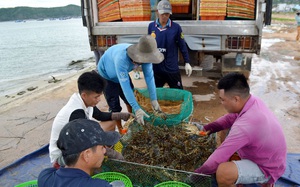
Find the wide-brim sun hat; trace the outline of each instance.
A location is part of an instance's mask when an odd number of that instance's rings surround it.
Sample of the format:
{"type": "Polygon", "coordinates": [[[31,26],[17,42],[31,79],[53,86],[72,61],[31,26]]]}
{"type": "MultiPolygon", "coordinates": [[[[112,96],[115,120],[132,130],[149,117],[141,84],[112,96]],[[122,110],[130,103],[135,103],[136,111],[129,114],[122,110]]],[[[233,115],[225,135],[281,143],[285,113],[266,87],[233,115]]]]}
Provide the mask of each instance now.
{"type": "Polygon", "coordinates": [[[127,48],[127,52],[129,57],[134,61],[138,63],[150,63],[157,64],[161,63],[164,59],[164,55],[158,50],[156,41],[152,36],[148,35],[145,35],[140,38],[138,43],[132,45],[127,48]]]}

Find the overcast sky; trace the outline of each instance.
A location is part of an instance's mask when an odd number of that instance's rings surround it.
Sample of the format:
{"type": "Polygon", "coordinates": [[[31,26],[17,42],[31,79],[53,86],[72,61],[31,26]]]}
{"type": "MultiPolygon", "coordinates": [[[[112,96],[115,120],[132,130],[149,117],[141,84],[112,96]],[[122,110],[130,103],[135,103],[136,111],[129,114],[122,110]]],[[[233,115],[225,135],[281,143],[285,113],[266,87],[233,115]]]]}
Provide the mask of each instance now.
{"type": "Polygon", "coordinates": [[[36,7],[58,7],[65,6],[71,4],[79,5],[80,7],[80,0],[0,0],[0,8],[9,8],[21,6],[36,7]]]}

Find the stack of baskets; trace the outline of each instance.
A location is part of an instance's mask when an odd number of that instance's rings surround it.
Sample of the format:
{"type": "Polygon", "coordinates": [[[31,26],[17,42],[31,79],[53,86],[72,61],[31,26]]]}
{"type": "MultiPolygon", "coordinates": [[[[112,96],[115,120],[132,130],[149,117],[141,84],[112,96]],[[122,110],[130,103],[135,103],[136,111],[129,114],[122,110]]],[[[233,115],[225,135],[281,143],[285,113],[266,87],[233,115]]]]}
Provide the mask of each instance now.
{"type": "Polygon", "coordinates": [[[255,17],[255,0],[228,0],[227,15],[229,17],[237,18],[250,19],[254,19],[255,17]]]}
{"type": "Polygon", "coordinates": [[[200,7],[200,12],[201,20],[224,20],[226,15],[227,0],[201,0],[200,7]]]}
{"type": "Polygon", "coordinates": [[[172,13],[189,13],[189,9],[191,2],[190,4],[190,0],[169,0],[172,6],[172,13]]]}
{"type": "Polygon", "coordinates": [[[123,21],[146,21],[150,20],[151,16],[151,8],[150,1],[148,0],[119,0],[120,9],[121,17],[123,21]]]}
{"type": "Polygon", "coordinates": [[[99,22],[107,22],[111,21],[120,20],[121,18],[119,4],[118,0],[98,0],[98,16],[99,22]]]}

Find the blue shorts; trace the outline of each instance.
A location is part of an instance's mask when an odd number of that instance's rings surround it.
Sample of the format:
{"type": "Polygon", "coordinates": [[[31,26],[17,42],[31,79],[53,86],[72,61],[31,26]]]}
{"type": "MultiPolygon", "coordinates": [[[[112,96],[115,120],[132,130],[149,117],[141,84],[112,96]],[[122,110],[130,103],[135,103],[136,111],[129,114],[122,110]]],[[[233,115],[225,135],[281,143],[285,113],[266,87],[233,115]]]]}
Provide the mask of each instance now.
{"type": "Polygon", "coordinates": [[[242,159],[242,160],[233,161],[236,165],[238,169],[238,178],[236,182],[236,184],[248,184],[257,183],[261,184],[266,183],[269,181],[270,177],[266,178],[264,174],[260,169],[257,164],[251,161],[246,159],[242,159]]]}

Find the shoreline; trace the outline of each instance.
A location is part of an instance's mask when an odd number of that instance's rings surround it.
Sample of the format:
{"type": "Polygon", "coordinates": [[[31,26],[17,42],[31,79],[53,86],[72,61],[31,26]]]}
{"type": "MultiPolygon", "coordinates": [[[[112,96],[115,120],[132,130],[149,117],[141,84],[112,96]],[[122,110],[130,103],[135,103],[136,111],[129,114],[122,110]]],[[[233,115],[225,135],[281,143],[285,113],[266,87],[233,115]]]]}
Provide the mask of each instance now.
{"type": "Polygon", "coordinates": [[[56,83],[49,83],[42,80],[38,84],[34,84],[39,87],[31,92],[27,91],[25,94],[12,98],[5,98],[5,96],[0,98],[0,114],[2,121],[0,125],[2,130],[0,133],[0,169],[12,163],[18,159],[32,152],[49,143],[50,134],[53,120],[58,112],[67,102],[71,94],[77,91],[77,86],[76,82],[79,76],[84,72],[93,70],[96,66],[90,66],[75,72],[60,76],[55,78],[62,80],[56,83]]]}
{"type": "Polygon", "coordinates": [[[54,75],[49,74],[47,80],[46,76],[29,84],[25,87],[24,88],[17,91],[13,91],[9,94],[6,94],[0,95],[0,113],[4,112],[25,102],[28,101],[32,100],[40,96],[45,92],[50,92],[63,86],[68,80],[73,79],[81,72],[92,70],[96,68],[95,64],[91,59],[93,58],[88,58],[90,59],[83,60],[79,60],[75,62],[71,61],[68,66],[72,68],[67,72],[54,75]]]}

